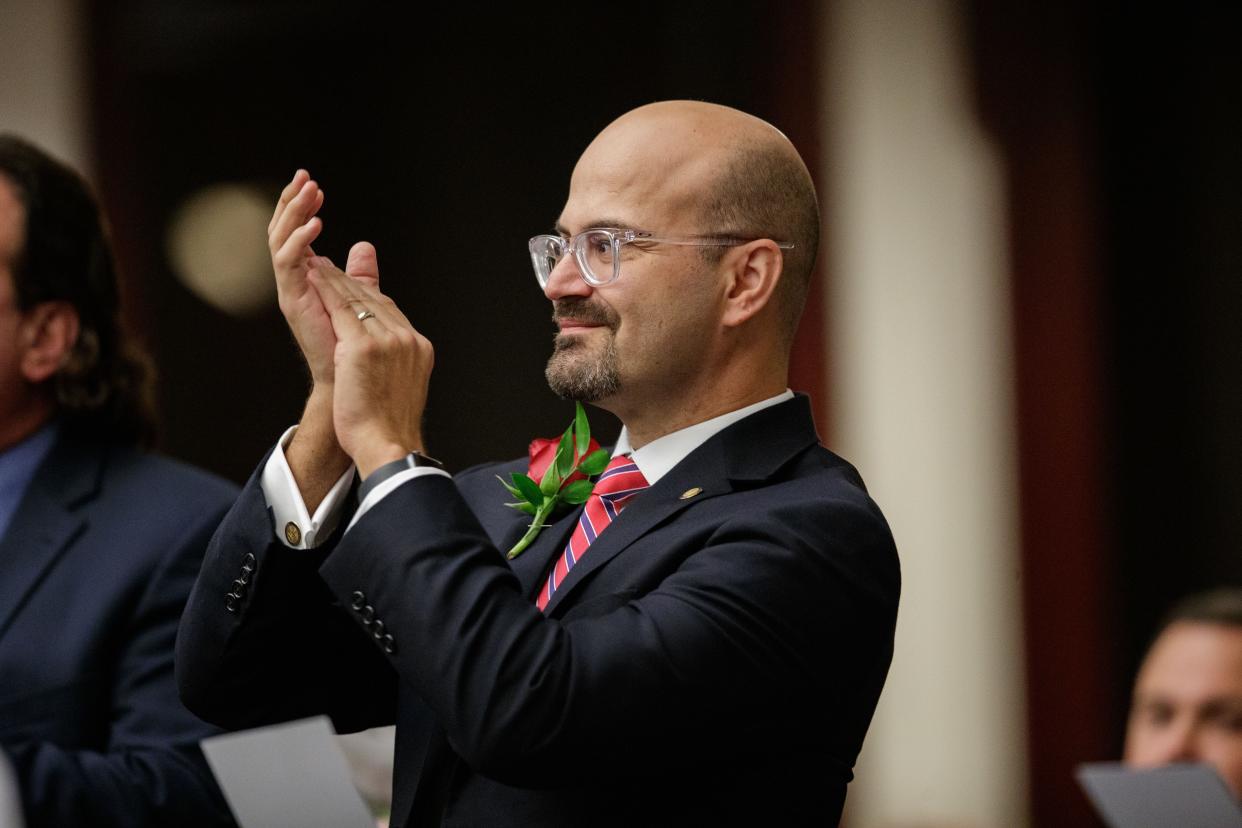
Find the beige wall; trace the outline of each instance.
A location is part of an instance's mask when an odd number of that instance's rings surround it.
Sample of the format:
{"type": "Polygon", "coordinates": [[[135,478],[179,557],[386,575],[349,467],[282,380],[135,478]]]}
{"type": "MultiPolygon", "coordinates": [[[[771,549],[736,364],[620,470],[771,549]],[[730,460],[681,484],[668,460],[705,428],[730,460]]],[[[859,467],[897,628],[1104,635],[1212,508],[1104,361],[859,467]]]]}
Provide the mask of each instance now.
{"type": "Polygon", "coordinates": [[[891,522],[902,559],[904,581],[894,664],[850,791],[849,828],[881,826],[1020,826],[1026,824],[1024,709],[1021,653],[1011,348],[1001,167],[972,110],[960,5],[942,0],[843,0],[827,7],[823,20],[825,80],[822,107],[825,146],[826,222],[833,280],[827,301],[835,448],[857,464],[891,522]]]}
{"type": "Polygon", "coordinates": [[[19,133],[80,170],[87,171],[92,167],[85,128],[87,111],[82,71],[84,46],[81,30],[82,14],[78,0],[0,0],[0,131],[19,133]]]}

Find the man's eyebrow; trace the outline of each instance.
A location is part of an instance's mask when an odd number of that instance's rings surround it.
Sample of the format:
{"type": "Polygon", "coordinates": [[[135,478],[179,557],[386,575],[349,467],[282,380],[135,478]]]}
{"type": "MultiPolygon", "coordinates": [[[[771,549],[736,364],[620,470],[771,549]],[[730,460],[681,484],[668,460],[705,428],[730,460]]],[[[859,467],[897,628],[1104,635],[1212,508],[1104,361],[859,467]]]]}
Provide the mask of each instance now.
{"type": "MultiPolygon", "coordinates": [[[[583,229],[602,228],[625,230],[638,230],[639,228],[623,220],[614,218],[601,217],[585,224],[583,229]]],[[[555,232],[560,235],[567,237],[572,234],[568,230],[559,220],[555,225],[555,232]]]]}

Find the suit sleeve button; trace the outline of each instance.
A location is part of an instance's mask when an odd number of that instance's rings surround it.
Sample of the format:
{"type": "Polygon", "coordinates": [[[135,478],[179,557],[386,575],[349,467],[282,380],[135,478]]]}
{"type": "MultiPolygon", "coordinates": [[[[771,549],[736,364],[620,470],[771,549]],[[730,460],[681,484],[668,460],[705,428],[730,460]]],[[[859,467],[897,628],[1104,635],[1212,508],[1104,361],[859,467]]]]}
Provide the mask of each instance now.
{"type": "Polygon", "coordinates": [[[385,635],[385,624],[380,620],[376,620],[371,626],[372,635],[376,640],[380,640],[382,641],[385,635]]]}
{"type": "Polygon", "coordinates": [[[252,568],[256,565],[257,561],[255,557],[252,553],[247,553],[243,559],[243,567],[250,567],[252,568]]]}
{"type": "Polygon", "coordinates": [[[246,582],[240,579],[236,579],[232,582],[233,594],[239,598],[242,597],[245,593],[247,585],[246,582]]]}
{"type": "Polygon", "coordinates": [[[239,596],[231,593],[226,596],[226,603],[225,601],[226,610],[231,613],[238,613],[238,604],[239,596]]]}
{"type": "Polygon", "coordinates": [[[385,634],[382,639],[382,647],[385,652],[389,654],[394,654],[396,651],[395,639],[389,634],[385,634]]]}
{"type": "Polygon", "coordinates": [[[369,625],[375,618],[375,611],[372,605],[366,605],[359,611],[361,618],[364,623],[369,625]]]}
{"type": "Polygon", "coordinates": [[[364,594],[360,591],[354,591],[351,596],[351,606],[354,610],[359,611],[366,605],[366,599],[364,594]]]}

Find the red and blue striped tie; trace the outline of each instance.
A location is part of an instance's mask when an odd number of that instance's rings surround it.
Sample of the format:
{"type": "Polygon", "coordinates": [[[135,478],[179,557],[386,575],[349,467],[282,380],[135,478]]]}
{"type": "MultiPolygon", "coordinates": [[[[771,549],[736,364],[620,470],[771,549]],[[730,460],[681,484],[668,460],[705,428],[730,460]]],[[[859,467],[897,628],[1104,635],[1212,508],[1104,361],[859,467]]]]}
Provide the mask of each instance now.
{"type": "Polygon", "coordinates": [[[619,514],[632,497],[648,487],[648,483],[635,463],[626,455],[615,456],[598,479],[586,503],[579,521],[562,555],[552,569],[535,602],[537,607],[542,611],[573,567],[584,555],[592,542],[619,514]]]}

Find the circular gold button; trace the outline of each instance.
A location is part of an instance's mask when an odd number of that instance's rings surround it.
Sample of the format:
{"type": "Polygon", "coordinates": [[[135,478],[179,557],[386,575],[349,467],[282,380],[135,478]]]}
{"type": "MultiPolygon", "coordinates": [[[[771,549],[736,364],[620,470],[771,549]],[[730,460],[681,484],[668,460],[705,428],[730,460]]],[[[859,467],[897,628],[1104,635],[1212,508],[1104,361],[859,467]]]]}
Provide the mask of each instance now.
{"type": "Polygon", "coordinates": [[[296,545],[300,543],[301,539],[301,533],[299,528],[294,522],[288,522],[285,527],[285,537],[289,544],[296,545]]]}

